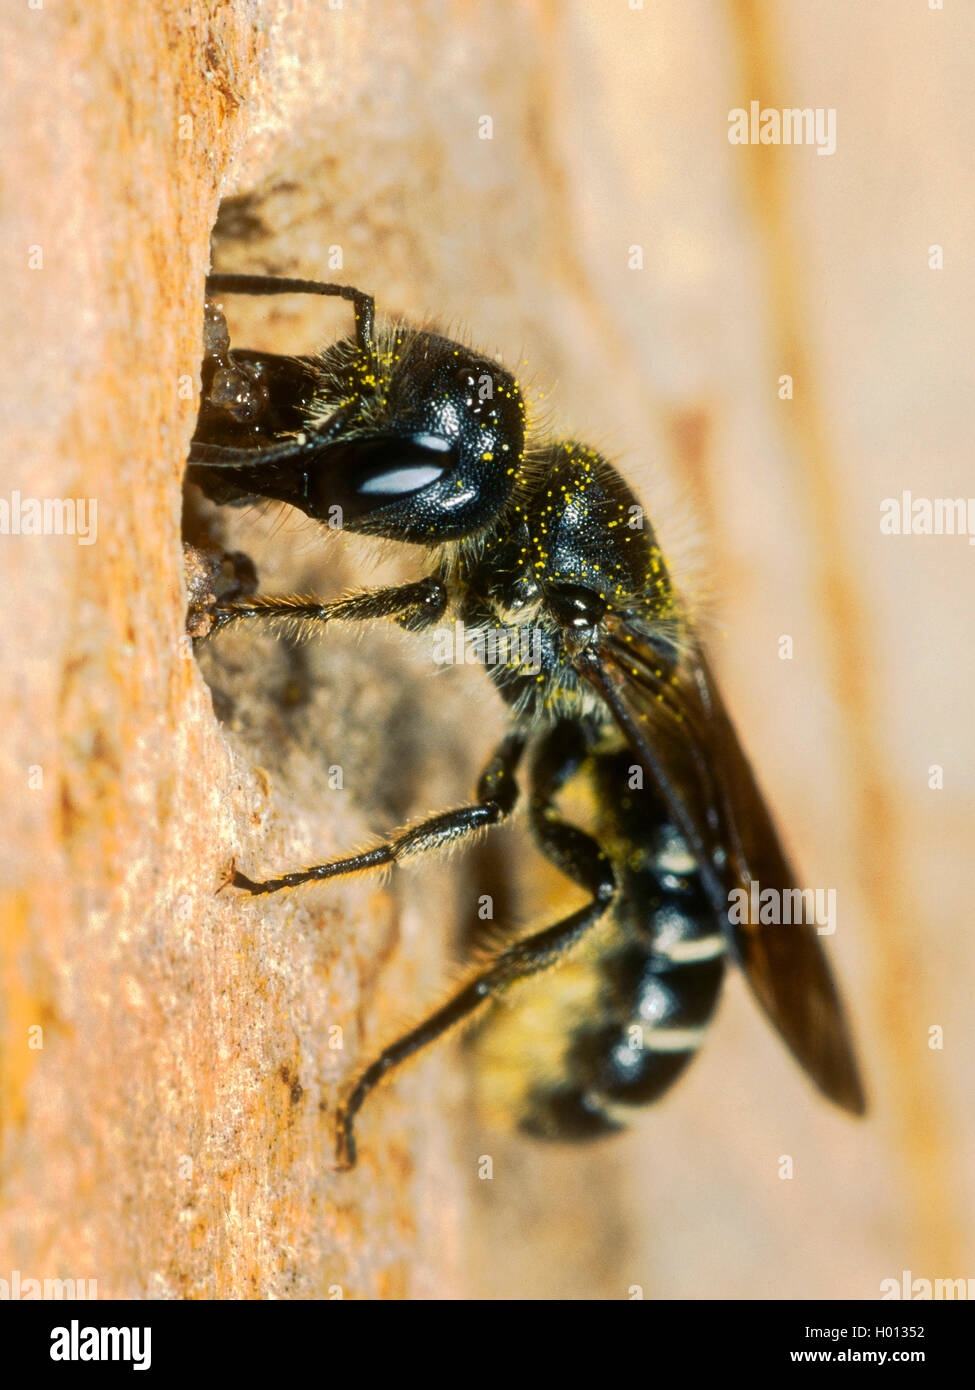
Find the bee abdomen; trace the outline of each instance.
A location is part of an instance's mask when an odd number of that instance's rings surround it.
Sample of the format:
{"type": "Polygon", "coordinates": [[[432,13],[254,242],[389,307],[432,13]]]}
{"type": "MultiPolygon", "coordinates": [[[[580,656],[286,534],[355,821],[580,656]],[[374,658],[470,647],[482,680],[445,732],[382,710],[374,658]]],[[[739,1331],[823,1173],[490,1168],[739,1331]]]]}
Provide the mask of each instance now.
{"type": "Polygon", "coordinates": [[[561,1142],[581,1142],[616,1132],[623,1127],[611,1117],[597,1097],[577,1086],[568,1084],[534,1091],[530,1094],[527,1107],[519,1118],[518,1129],[536,1138],[555,1140],[561,1142]]]}
{"type": "Polygon", "coordinates": [[[606,1009],[598,1026],[578,1029],[569,1045],[561,1078],[531,1090],[518,1127],[534,1136],[562,1141],[586,1140],[617,1131],[628,1118],[625,1107],[649,1104],[661,1098],[692,1060],[705,1037],[718,1000],[724,972],[723,957],[674,964],[638,945],[605,962],[615,1006],[606,1009]]]}
{"type": "Polygon", "coordinates": [[[607,1026],[586,1042],[593,1081],[592,1091],[602,1099],[623,1104],[647,1104],[661,1097],[694,1057],[706,1035],[719,995],[725,967],[722,957],[674,964],[652,953],[641,963],[637,960],[627,961],[625,968],[633,973],[632,1004],[627,1018],[607,1026]]]}
{"type": "Polygon", "coordinates": [[[615,1131],[629,1118],[627,1107],[648,1104],[660,1099],[688,1066],[706,1036],[719,996],[725,968],[726,943],[707,910],[697,911],[696,895],[685,884],[660,898],[655,892],[656,910],[647,911],[649,895],[631,880],[620,913],[622,932],[615,946],[597,962],[600,976],[599,1003],[590,1020],[576,1022],[559,1077],[531,1090],[519,1127],[535,1136],[561,1140],[584,1140],[615,1131]]]}

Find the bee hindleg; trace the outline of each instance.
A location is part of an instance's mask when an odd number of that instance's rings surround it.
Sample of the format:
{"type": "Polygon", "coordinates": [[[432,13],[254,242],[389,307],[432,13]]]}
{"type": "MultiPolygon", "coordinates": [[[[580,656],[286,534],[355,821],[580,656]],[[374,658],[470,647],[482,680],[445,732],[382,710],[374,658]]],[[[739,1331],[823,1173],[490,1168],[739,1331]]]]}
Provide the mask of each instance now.
{"type": "Polygon", "coordinates": [[[315,881],[353,874],[404,862],[425,853],[442,849],[501,822],[510,814],[517,800],[518,787],[514,774],[524,746],[522,735],[511,734],[503,740],[479,779],[476,803],[450,810],[409,825],[378,846],[334,861],[287,873],[265,881],[254,881],[234,869],[230,883],[254,895],[261,895],[315,881]]]}
{"type": "Polygon", "coordinates": [[[591,894],[591,902],[552,925],[521,940],[501,953],[457,994],[421,1024],[390,1045],[363,1071],[338,1113],[336,1128],[336,1157],[339,1168],[352,1168],[356,1157],[354,1119],[369,1093],[394,1068],[457,1024],[472,1021],[474,1015],[513,984],[558,964],[563,955],[604,917],[617,891],[616,876],[609,858],[591,836],[553,815],[552,796],[579,763],[580,746],[570,735],[571,726],[559,726],[544,744],[535,765],[535,793],[532,810],[532,827],[541,851],[572,879],[591,894]]]}

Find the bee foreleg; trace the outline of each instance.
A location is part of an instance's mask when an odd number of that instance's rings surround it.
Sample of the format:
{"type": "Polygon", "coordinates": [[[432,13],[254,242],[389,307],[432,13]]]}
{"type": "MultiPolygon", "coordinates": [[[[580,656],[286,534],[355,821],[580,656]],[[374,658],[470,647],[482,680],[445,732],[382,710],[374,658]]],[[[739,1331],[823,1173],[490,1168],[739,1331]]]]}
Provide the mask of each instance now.
{"type": "Polygon", "coordinates": [[[442,584],[433,578],[426,578],[409,584],[355,593],[329,603],[297,597],[261,595],[218,605],[213,632],[246,619],[289,625],[322,624],[332,621],[370,621],[393,617],[410,631],[419,631],[439,620],[446,610],[447,594],[442,584]]]}
{"type": "Polygon", "coordinates": [[[206,288],[208,296],[224,293],[263,296],[287,294],[304,294],[343,298],[353,304],[358,344],[370,353],[374,350],[373,338],[375,310],[374,297],[351,286],[293,278],[227,273],[215,273],[207,277],[206,288]]]}

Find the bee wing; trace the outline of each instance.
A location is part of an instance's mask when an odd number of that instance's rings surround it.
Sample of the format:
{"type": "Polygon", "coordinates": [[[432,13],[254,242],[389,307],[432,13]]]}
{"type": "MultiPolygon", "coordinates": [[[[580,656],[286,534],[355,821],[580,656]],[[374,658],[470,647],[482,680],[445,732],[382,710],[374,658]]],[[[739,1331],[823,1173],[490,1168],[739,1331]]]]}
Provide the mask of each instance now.
{"type": "Polygon", "coordinates": [[[729,892],[756,884],[779,891],[797,888],[795,876],[782,849],[772,818],[701,651],[695,649],[670,679],[660,679],[661,658],[637,627],[626,627],[621,642],[609,642],[583,671],[606,701],[616,721],[657,786],[698,863],[703,885],[756,998],[797,1060],[828,1099],[857,1115],[867,1108],[843,1008],[815,926],[810,923],[778,924],[734,923],[729,920],[729,892]]]}

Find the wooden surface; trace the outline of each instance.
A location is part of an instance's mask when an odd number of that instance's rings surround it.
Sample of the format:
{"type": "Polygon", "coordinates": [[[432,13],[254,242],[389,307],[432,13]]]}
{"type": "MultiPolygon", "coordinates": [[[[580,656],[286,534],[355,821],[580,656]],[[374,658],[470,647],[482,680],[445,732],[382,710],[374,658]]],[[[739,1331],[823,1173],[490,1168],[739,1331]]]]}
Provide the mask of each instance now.
{"type": "MultiPolygon", "coordinates": [[[[3,757],[0,1276],[97,1278],[99,1294],[141,1297],[627,1297],[877,1297],[885,1277],[968,1277],[973,1269],[969,877],[973,824],[971,549],[961,537],[881,537],[881,498],[971,493],[972,98],[966,63],[975,22],[958,4],[937,13],[909,0],[854,7],[841,2],[498,5],[395,0],[384,6],[254,2],[222,5],[51,7],[5,17],[3,187],[4,496],[97,498],[98,540],[3,535],[3,757]],[[405,1072],[362,1113],[360,1170],[346,1178],[330,1172],[330,1114],[341,1077],[439,994],[487,890],[523,925],[559,902],[558,888],[511,827],[473,854],[376,884],[325,887],[256,905],[216,892],[234,855],[253,873],[315,859],[467,794],[502,716],[478,672],[433,673],[417,644],[378,633],[301,649],[233,633],[193,653],[184,639],[180,480],[193,418],[209,235],[223,196],[215,265],[358,282],[389,312],[431,320],[522,367],[539,411],[611,453],[646,500],[708,625],[726,695],[808,884],[836,887],[841,919],[829,946],[855,1020],[873,1106],[861,1126],[829,1111],[801,1080],[735,980],[708,1044],[681,1087],[622,1138],[592,1149],[553,1150],[483,1128],[470,1102],[467,1063],[453,1042],[405,1072]],[[838,108],[837,152],[729,145],[728,111],[750,101],[838,108]],[[930,244],[945,245],[945,270],[928,270],[930,244]],[[782,373],[795,376],[794,400],[777,397],[782,373]],[[927,787],[932,763],[945,766],[943,791],[927,787]]],[[[282,513],[200,512],[190,517],[256,560],[263,588],[321,591],[415,573],[416,558],[330,544],[282,513]]],[[[236,342],[298,352],[342,330],[341,311],[284,302],[229,307],[236,342]]]]}

